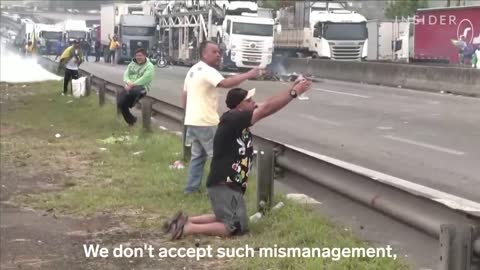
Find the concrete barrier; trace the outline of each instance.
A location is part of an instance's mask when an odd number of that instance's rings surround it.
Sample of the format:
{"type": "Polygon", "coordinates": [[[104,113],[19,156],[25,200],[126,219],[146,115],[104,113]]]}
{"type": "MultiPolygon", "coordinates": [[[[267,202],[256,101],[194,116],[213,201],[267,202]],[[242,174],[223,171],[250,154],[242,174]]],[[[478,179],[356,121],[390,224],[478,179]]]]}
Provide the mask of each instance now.
{"type": "Polygon", "coordinates": [[[305,59],[289,58],[283,61],[277,59],[276,62],[284,62],[285,72],[308,73],[321,78],[345,81],[359,82],[389,86],[438,92],[442,91],[471,96],[480,96],[480,70],[464,68],[442,67],[414,65],[391,63],[351,62],[334,61],[314,59],[305,59]]]}

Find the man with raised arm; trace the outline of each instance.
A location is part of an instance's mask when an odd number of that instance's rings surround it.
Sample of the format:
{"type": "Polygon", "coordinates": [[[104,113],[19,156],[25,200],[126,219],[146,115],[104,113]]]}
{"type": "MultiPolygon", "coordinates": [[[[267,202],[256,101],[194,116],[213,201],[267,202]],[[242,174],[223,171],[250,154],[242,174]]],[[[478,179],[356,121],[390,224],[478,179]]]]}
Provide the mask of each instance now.
{"type": "Polygon", "coordinates": [[[289,88],[267,99],[264,103],[257,105],[253,99],[255,88],[249,91],[239,88],[232,89],[227,93],[226,104],[230,110],[222,115],[214,140],[213,157],[207,184],[207,189],[211,204],[213,213],[189,218],[181,212],[177,213],[172,220],[165,224],[165,230],[171,234],[172,241],[180,238],[184,235],[198,234],[220,236],[241,235],[248,231],[248,223],[247,212],[243,196],[246,190],[248,178],[252,163],[253,151],[252,135],[249,128],[259,121],[285,107],[288,103],[307,91],[311,85],[310,81],[303,79],[296,82],[289,88]]]}

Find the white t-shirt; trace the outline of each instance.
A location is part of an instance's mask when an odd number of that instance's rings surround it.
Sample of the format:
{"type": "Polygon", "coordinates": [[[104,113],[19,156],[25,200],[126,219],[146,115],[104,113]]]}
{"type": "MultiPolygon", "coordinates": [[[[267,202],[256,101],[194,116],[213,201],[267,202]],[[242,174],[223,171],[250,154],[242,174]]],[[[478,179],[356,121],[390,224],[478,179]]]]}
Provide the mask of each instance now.
{"type": "Polygon", "coordinates": [[[75,57],[73,57],[67,62],[65,67],[70,70],[78,70],[78,62],[77,57],[73,56],[75,57]]]}
{"type": "Polygon", "coordinates": [[[218,94],[215,88],[224,78],[216,69],[208,65],[202,61],[201,61],[191,67],[186,76],[183,90],[187,92],[187,100],[185,118],[185,125],[198,126],[216,126],[219,122],[219,116],[217,111],[218,103],[218,94]]]}

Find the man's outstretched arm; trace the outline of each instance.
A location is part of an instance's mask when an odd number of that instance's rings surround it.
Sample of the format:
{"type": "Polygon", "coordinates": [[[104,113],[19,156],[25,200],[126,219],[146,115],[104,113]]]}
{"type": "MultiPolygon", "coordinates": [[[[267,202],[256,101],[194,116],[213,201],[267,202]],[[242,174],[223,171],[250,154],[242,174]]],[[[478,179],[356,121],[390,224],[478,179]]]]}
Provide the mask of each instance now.
{"type": "Polygon", "coordinates": [[[255,68],[245,73],[238,74],[222,80],[217,86],[217,87],[228,88],[235,87],[239,85],[243,82],[249,79],[252,79],[260,76],[264,73],[263,69],[255,68]]]}
{"type": "Polygon", "coordinates": [[[277,94],[269,98],[255,109],[252,116],[251,125],[255,124],[255,123],[264,118],[276,112],[286,106],[293,99],[291,95],[291,91],[294,90],[296,91],[297,95],[301,95],[308,90],[311,84],[311,81],[304,80],[294,84],[293,86],[288,89],[277,94]]]}

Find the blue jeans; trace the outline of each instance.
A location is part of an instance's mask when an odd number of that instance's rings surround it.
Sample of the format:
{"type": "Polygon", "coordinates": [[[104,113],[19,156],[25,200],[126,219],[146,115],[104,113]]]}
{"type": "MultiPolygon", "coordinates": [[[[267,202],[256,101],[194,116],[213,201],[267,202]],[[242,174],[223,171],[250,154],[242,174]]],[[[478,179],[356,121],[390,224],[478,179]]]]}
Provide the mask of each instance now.
{"type": "Polygon", "coordinates": [[[187,126],[186,137],[186,141],[191,143],[191,158],[189,167],[189,171],[185,193],[191,193],[199,190],[203,178],[204,166],[208,157],[213,157],[213,143],[214,137],[216,130],[216,126],[187,126]]]}

